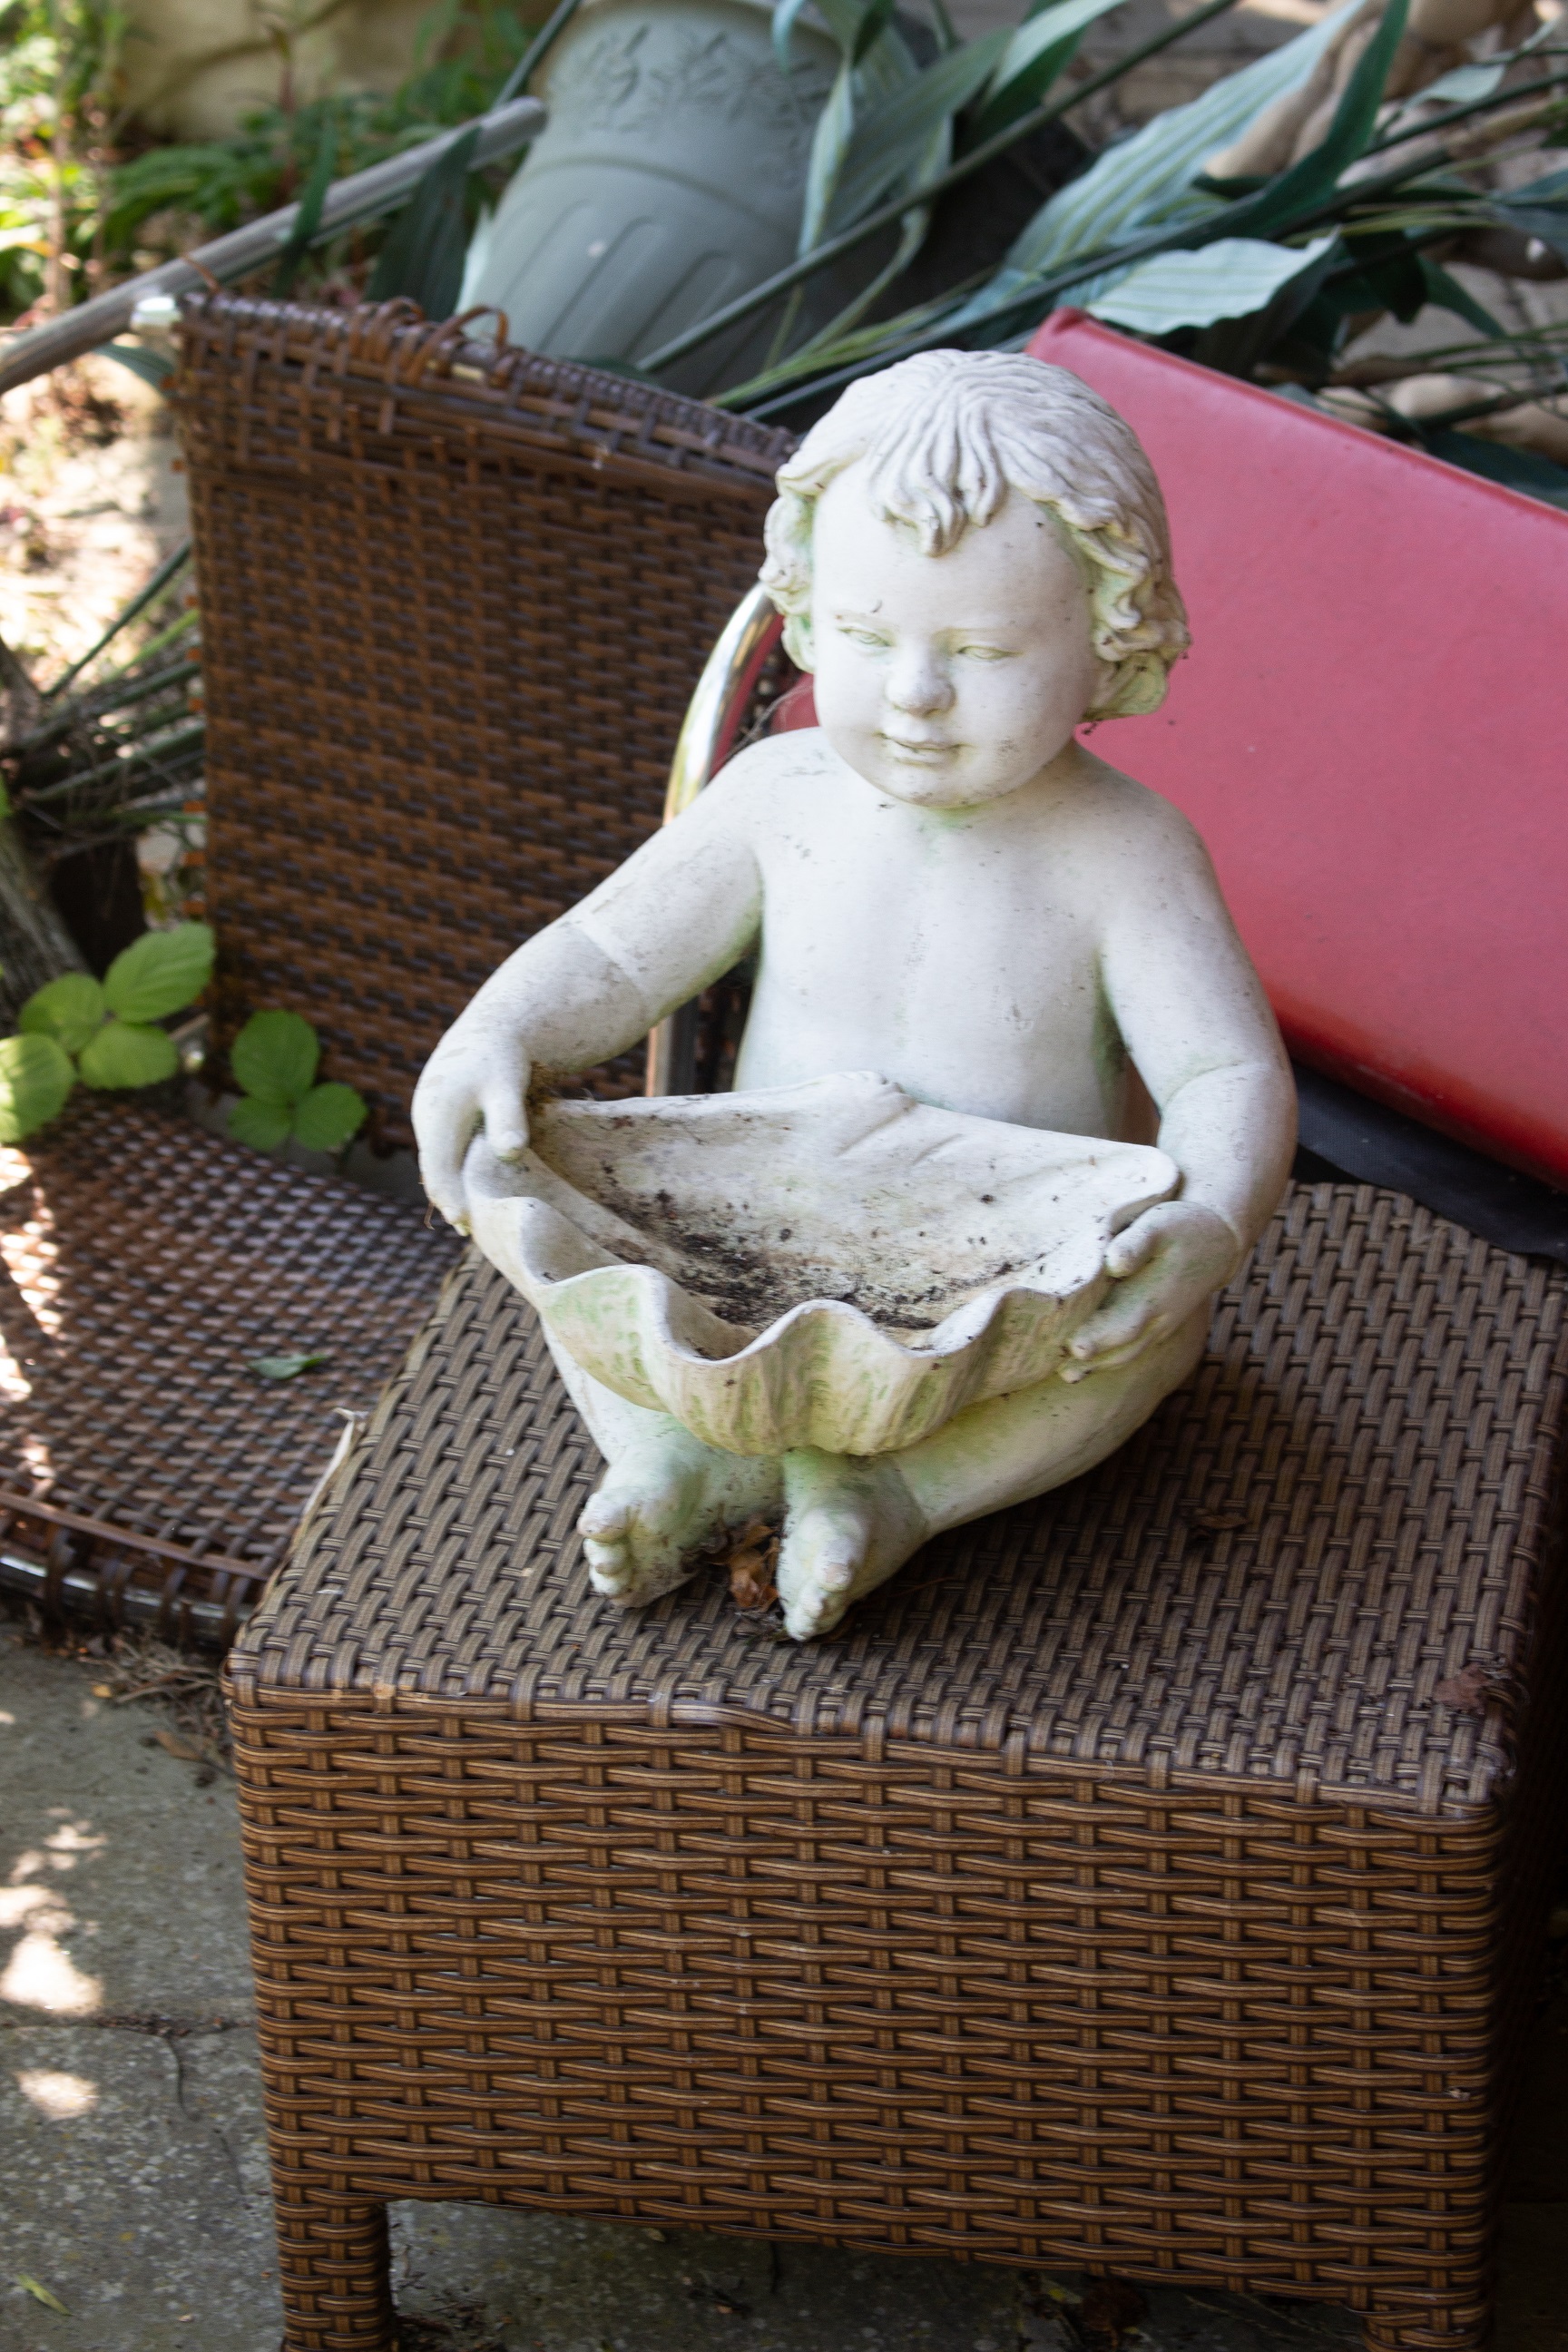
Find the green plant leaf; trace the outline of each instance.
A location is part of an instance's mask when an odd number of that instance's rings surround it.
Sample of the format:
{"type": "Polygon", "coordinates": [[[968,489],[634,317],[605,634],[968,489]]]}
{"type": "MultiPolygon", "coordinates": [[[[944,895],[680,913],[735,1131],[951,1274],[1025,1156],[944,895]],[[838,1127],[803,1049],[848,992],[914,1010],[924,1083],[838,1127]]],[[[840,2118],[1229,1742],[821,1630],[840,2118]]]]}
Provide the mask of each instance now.
{"type": "Polygon", "coordinates": [[[96,1032],[79,1055],[79,1074],[86,1083],[97,1088],[136,1088],[161,1082],[177,1074],[180,1055],[173,1038],[161,1029],[112,1018],[96,1032]]]}
{"type": "Polygon", "coordinates": [[[1359,58],[1341,95],[1329,129],[1318,146],[1250,197],[1240,201],[1232,215],[1232,228],[1245,236],[1287,227],[1298,215],[1322,201],[1335,188],[1342,173],[1360,158],[1373,136],[1388,72],[1405,25],[1409,0],[1388,0],[1373,37],[1359,58]]]}
{"type": "Polygon", "coordinates": [[[1144,336],[1159,336],[1182,328],[1247,317],[1264,309],[1283,288],[1316,267],[1337,241],[1332,233],[1299,250],[1256,240],[1221,239],[1195,250],[1161,254],[1131,268],[1110,291],[1100,294],[1088,307],[1096,317],[1144,336]]]}
{"type": "Polygon", "coordinates": [[[1507,330],[1473,295],[1427,254],[1419,255],[1418,263],[1426,299],[1435,305],[1447,310],[1493,341],[1506,338],[1507,330]]]}
{"type": "Polygon", "coordinates": [[[850,53],[852,62],[858,66],[864,60],[891,19],[894,8],[894,0],[867,0],[850,53]]]}
{"type": "Polygon", "coordinates": [[[1422,444],[1431,455],[1475,474],[1563,509],[1568,509],[1568,469],[1537,454],[1486,439],[1476,434],[1451,428],[1437,428],[1422,433],[1422,444]]]}
{"type": "Polygon", "coordinates": [[[320,1045],[312,1025],[297,1013],[273,1009],[253,1014],[235,1038],[229,1059],[235,1079],[244,1092],[272,1107],[288,1110],[311,1088],[320,1057],[320,1045]]]}
{"type": "Polygon", "coordinates": [[[317,1368],[328,1360],[327,1355],[320,1352],[281,1353],[251,1360],[249,1369],[265,1380],[279,1381],[290,1380],[310,1370],[317,1368]]]}
{"type": "Polygon", "coordinates": [[[166,353],[131,342],[116,341],[95,347],[94,354],[118,362],[142,381],[161,391],[175,369],[176,362],[166,353]]]}
{"type": "Polygon", "coordinates": [[[291,1129],[292,1118],[290,1107],[269,1102],[247,1095],[230,1107],[226,1128],[230,1138],[261,1151],[275,1150],[286,1140],[291,1129]]]}
{"type": "Polygon", "coordinates": [[[821,240],[852,140],[855,121],[854,73],[847,58],[840,68],[816,121],[808,163],[797,252],[803,257],[821,240]]]}
{"type": "Polygon", "coordinates": [[[344,1146],[362,1126],[367,1115],[367,1106],[355,1089],[342,1083],[329,1082],[311,1087],[295,1106],[292,1132],[300,1145],[309,1150],[333,1151],[344,1146]]]}
{"type": "Polygon", "coordinates": [[[1432,105],[1455,105],[1469,103],[1490,96],[1501,82],[1508,67],[1502,63],[1486,62],[1461,66],[1424,86],[1400,106],[1393,119],[1395,124],[1403,122],[1406,117],[1423,115],[1432,105]]]}
{"type": "Polygon", "coordinates": [[[478,136],[477,126],[451,143],[426,171],[394,223],[375,263],[366,295],[374,302],[403,295],[414,300],[430,320],[451,317],[461,288],[468,237],[465,204],[468,181],[478,136]]]}
{"type": "Polygon", "coordinates": [[[932,63],[915,79],[871,110],[852,138],[830,214],[835,228],[845,226],[905,178],[913,176],[925,155],[931,134],[983,86],[1012,36],[1005,28],[972,42],[932,63]]]}
{"type": "Polygon", "coordinates": [[[319,229],[325,200],[334,176],[337,150],[337,128],[330,116],[324,119],[318,152],[308,184],[302,194],[294,225],[279,258],[270,290],[272,299],[286,299],[291,291],[299,269],[319,229]]]}
{"type": "MultiPolygon", "coordinates": [[[[1222,200],[1193,184],[1206,158],[1235,142],[1263,109],[1295,89],[1311,74],[1325,46],[1342,28],[1343,11],[1339,10],[1237,72],[1224,76],[1198,99],[1157,115],[1139,131],[1106,150],[1089,169],[1055,194],[1015,240],[997,276],[942,323],[950,335],[1026,294],[1031,285],[1102,249],[1163,226],[1200,221],[1218,210],[1222,200]]],[[[1108,275],[1074,289],[1071,299],[1081,306],[1115,281],[1108,275]]]]}
{"type": "Polygon", "coordinates": [[[969,134],[976,144],[990,137],[1041,101],[1075,53],[1085,28],[1121,4],[1122,0],[1056,0],[1056,5],[1032,13],[1008,37],[1007,46],[998,64],[982,110],[969,134]]]}
{"type": "Polygon", "coordinates": [[[15,1144],[58,1115],[72,1089],[76,1075],[70,1058],[54,1038],[31,1034],[0,1040],[0,1143],[15,1144]]]}
{"type": "Polygon", "coordinates": [[[190,1004],[210,980],[215,952],[214,933],[205,922],[186,922],[166,931],[148,932],[115,958],[104,980],[103,992],[108,1009],[126,1022],[142,1024],[158,1020],[190,1004]]]}
{"type": "Polygon", "coordinates": [[[103,992],[97,981],[85,972],[67,972],[38,989],[21,1007],[16,1023],[21,1034],[50,1036],[68,1054],[78,1054],[101,1024],[106,1009],[103,992]]]}
{"type": "Polygon", "coordinates": [[[806,0],[778,0],[773,13],[772,28],[773,44],[781,67],[787,71],[791,64],[791,38],[795,24],[806,5],[806,0]]]}
{"type": "Polygon", "coordinates": [[[1528,236],[1539,239],[1564,258],[1568,258],[1568,172],[1558,172],[1527,183],[1507,194],[1491,198],[1486,207],[1488,216],[1528,236]]]}

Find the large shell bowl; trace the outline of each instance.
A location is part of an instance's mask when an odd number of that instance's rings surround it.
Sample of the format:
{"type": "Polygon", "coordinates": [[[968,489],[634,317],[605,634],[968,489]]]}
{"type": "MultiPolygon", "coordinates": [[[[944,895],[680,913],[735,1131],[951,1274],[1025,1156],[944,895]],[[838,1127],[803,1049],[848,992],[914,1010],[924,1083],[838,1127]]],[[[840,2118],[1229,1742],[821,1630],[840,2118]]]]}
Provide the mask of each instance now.
{"type": "Polygon", "coordinates": [[[1177,1188],[1177,1168],[1157,1150],[1003,1124],[922,1105],[876,1075],[850,1074],[768,1091],[609,1103],[556,1102],[535,1111],[529,1151],[505,1165],[478,1139],[464,1169],[472,1232],[480,1249],[537,1307],[554,1343],[603,1384],[637,1404],[671,1413],[710,1444],[741,1454],[774,1454],[802,1445],[866,1455],[909,1446],[972,1402],[1045,1380],[1106,1287],[1105,1249],[1115,1232],[1177,1188]]]}

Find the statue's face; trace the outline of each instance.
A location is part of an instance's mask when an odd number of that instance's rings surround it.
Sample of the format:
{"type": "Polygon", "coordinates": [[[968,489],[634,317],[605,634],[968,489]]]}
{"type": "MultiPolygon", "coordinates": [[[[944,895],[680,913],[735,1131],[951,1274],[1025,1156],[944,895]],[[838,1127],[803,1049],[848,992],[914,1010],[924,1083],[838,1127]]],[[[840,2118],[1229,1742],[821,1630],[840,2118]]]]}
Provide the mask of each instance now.
{"type": "Polygon", "coordinates": [[[1014,491],[987,526],[967,529],[955,547],[939,557],[922,554],[910,527],[883,520],[868,501],[858,465],[835,478],[818,504],[814,523],[812,623],[816,714],[830,744],[858,774],[893,798],[928,807],[958,809],[1002,798],[1027,783],[1065,747],[1101,688],[1104,670],[1092,651],[1089,599],[1079,564],[1046,510],[1014,491]]]}

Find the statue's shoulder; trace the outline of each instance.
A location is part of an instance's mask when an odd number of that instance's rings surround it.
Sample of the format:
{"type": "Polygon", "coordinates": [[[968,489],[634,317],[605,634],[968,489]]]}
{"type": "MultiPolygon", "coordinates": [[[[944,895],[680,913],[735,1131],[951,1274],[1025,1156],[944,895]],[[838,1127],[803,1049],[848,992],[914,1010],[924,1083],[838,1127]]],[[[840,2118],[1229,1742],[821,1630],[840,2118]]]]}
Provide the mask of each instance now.
{"type": "Polygon", "coordinates": [[[1113,849],[1135,864],[1155,858],[1205,857],[1202,838],[1189,818],[1166,797],[1080,745],[1087,790],[1077,804],[1083,823],[1089,831],[1102,835],[1107,851],[1113,849]]]}
{"type": "Polygon", "coordinates": [[[738,796],[764,795],[772,798],[794,782],[803,783],[826,773],[836,760],[820,728],[798,729],[758,738],[730,759],[709,788],[710,793],[722,792],[738,796]]]}

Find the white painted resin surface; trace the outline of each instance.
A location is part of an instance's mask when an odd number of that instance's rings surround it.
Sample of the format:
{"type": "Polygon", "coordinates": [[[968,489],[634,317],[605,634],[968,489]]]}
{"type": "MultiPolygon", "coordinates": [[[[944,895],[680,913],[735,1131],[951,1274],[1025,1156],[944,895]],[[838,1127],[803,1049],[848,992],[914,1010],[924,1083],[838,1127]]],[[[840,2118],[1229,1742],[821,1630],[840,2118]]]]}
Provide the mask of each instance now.
{"type": "Polygon", "coordinates": [[[479,1245],[541,1311],[552,1339],[593,1377],[632,1404],[670,1413],[707,1444],[742,1455],[771,1455],[805,1445],[868,1456],[910,1445],[972,1402],[1044,1381],[1062,1363],[1069,1339],[1110,1286],[1104,1258],[1111,1236],[1180,1182],[1176,1166],[1159,1150],[1012,1126],[921,1105],[876,1074],[845,1074],[773,1091],[626,1103],[549,1105],[533,1118],[530,1150],[510,1165],[477,1140],[464,1172],[473,1233],[479,1245]]]}

